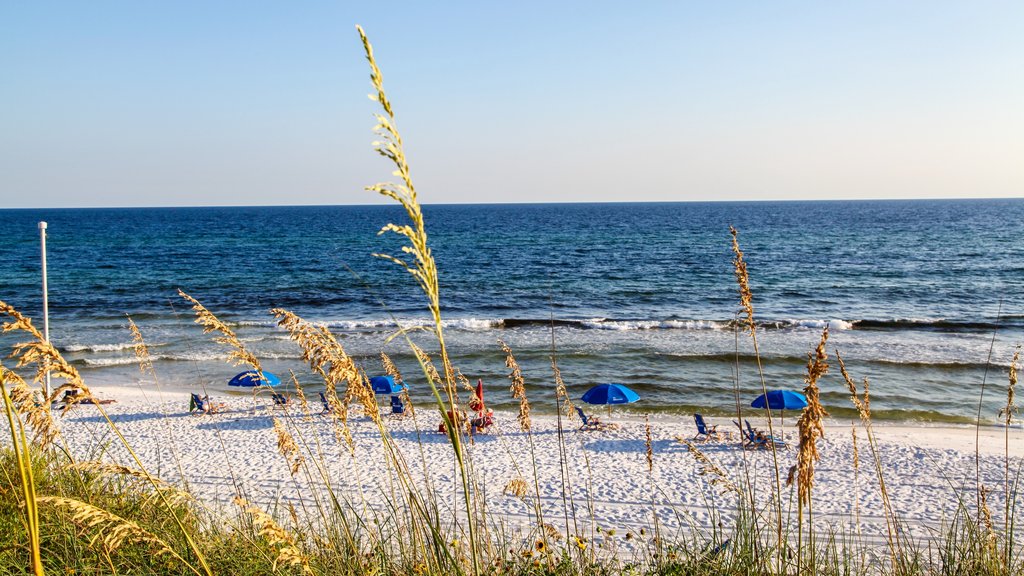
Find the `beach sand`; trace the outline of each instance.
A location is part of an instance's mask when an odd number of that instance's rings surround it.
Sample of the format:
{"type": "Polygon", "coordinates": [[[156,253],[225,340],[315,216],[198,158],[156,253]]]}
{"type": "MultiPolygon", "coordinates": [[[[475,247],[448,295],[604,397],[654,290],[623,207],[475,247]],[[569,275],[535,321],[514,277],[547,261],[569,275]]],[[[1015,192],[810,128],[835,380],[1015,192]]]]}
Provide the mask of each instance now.
{"type": "MultiPolygon", "coordinates": [[[[536,524],[534,478],[539,482],[539,500],[544,519],[563,534],[602,534],[605,540],[616,539],[653,530],[652,509],[667,541],[720,522],[728,529],[734,521],[735,497],[708,483],[713,474],[701,475],[702,467],[676,437],[692,438],[696,432],[692,417],[657,415],[650,418],[653,467],[648,469],[643,415],[613,412],[610,420],[621,424],[617,431],[579,431],[579,419],[563,420],[566,472],[562,474],[557,416],[534,415],[532,438],[520,431],[514,413],[498,413],[491,433],[474,437],[468,449],[491,520],[524,534],[536,524]],[[510,479],[522,476],[530,490],[523,499],[503,492],[510,479]]],[[[268,394],[252,397],[213,397],[214,401],[228,403],[227,413],[190,416],[188,394],[112,386],[93,390],[98,397],[118,399],[105,407],[149,471],[170,482],[186,484],[202,502],[227,510],[238,486],[246,498],[269,509],[291,504],[300,511],[324,485],[317,472],[292,474],[277,445],[273,416],[285,423],[302,446],[307,462],[324,461],[333,489],[358,510],[382,510],[395,487],[387,470],[380,433],[370,419],[353,407],[349,422],[355,442],[354,453],[337,441],[330,419],[319,415],[321,403],[310,401],[311,417],[306,418],[297,404],[275,409],[268,394]]],[[[955,513],[959,497],[972,509],[975,501],[975,427],[880,424],[874,425],[886,486],[903,529],[916,538],[931,538],[955,513]]],[[[859,470],[854,470],[851,422],[829,421],[821,444],[813,491],[815,522],[879,541],[886,532],[882,503],[864,430],[858,425],[859,470]]],[[[415,417],[383,418],[419,485],[432,491],[451,517],[461,513],[461,483],[447,436],[436,432],[439,419],[436,408],[418,406],[415,417]]],[[[93,405],[76,406],[59,420],[65,442],[76,459],[104,459],[135,467],[93,405]]],[[[711,418],[708,422],[733,433],[733,440],[696,444],[735,483],[748,471],[763,509],[771,490],[772,455],[768,450],[741,450],[731,421],[711,418]]],[[[983,426],[980,431],[980,471],[995,521],[1001,526],[1004,503],[1004,428],[983,426]]],[[[1010,428],[1010,473],[1015,474],[1024,455],[1021,427],[1010,428]]],[[[782,477],[796,461],[794,417],[785,430],[792,447],[778,452],[782,477]]],[[[795,521],[795,489],[784,488],[784,505],[795,521]]],[[[746,414],[756,428],[764,425],[764,420],[746,414]]],[[[629,546],[624,542],[604,542],[608,547],[629,546]]]]}

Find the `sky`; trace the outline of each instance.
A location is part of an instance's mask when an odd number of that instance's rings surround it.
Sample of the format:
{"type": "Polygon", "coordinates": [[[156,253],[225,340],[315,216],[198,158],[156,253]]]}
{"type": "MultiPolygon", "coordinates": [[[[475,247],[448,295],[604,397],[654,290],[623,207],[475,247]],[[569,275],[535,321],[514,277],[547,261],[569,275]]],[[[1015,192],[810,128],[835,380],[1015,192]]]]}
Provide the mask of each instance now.
{"type": "Polygon", "coordinates": [[[508,2],[174,1],[0,1],[0,208],[37,207],[370,204],[387,202],[363,187],[390,178],[392,167],[372,151],[374,114],[369,72],[354,25],[362,24],[370,38],[404,139],[414,181],[423,203],[663,201],[1024,197],[1024,2],[602,2],[508,2]]]}

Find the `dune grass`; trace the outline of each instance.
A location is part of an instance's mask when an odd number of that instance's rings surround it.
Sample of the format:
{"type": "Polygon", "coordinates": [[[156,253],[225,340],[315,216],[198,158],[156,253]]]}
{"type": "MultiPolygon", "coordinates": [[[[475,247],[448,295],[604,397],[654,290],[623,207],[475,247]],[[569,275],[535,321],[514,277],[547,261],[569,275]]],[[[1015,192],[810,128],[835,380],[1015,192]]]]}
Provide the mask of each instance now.
{"type": "MultiPolygon", "coordinates": [[[[239,488],[232,508],[212,506],[185,485],[171,485],[147,470],[99,404],[100,413],[133,462],[129,467],[104,458],[104,449],[92,460],[79,462],[65,445],[49,407],[65,389],[82,389],[81,401],[92,397],[84,380],[22,315],[1,301],[5,332],[19,332],[28,338],[12,350],[18,367],[34,369],[33,382],[0,365],[0,380],[10,444],[0,455],[0,574],[312,574],[436,574],[511,575],[656,574],[660,575],[763,574],[907,575],[1018,574],[1024,567],[1020,545],[1014,539],[1019,477],[1011,473],[1009,425],[1014,414],[1017,356],[1013,357],[1003,417],[1007,424],[1003,524],[995,523],[986,502],[988,488],[979,485],[976,495],[962,492],[955,516],[936,539],[918,542],[907,537],[886,489],[893,472],[884,461],[872,425],[868,382],[857,385],[837,350],[833,352],[861,422],[852,429],[855,448],[859,431],[866,437],[873,478],[866,490],[878,490],[887,531],[882,556],[858,532],[814,520],[814,478],[818,441],[825,433],[825,411],[818,400],[819,379],[828,370],[827,327],[809,357],[805,388],[810,404],[799,419],[799,452],[789,474],[798,494],[796,520],[782,508],[787,500],[780,453],[773,447],[770,486],[757,485],[748,469],[725,470],[691,441],[685,444],[715,497],[705,501],[713,524],[670,537],[660,531],[658,507],[666,504],[653,481],[658,462],[647,421],[644,442],[649,491],[636,497],[650,503],[651,528],[624,536],[633,545],[629,554],[596,547],[597,540],[608,537],[563,497],[561,518],[545,518],[540,503],[540,483],[524,375],[507,343],[498,344],[510,371],[510,393],[519,403],[518,423],[525,436],[515,461],[520,473],[502,489],[533,507],[526,530],[511,531],[487,507],[486,488],[467,447],[473,439],[463,417],[473,390],[450,358],[443,331],[439,274],[428,240],[426,224],[372,46],[359,28],[378,105],[375,150],[393,164],[398,182],[367,187],[401,204],[409,222],[385,225],[380,232],[398,234],[406,243],[400,256],[380,255],[405,269],[420,287],[433,322],[424,342],[406,329],[395,335],[407,342],[433,394],[433,405],[415,407],[404,393],[410,417],[444,421],[459,482],[459,509],[444,506],[424,469],[428,465],[422,451],[402,452],[368,387],[366,371],[329,329],[280,308],[270,312],[299,348],[312,373],[322,381],[327,407],[321,420],[332,431],[333,445],[295,425],[296,418],[312,423],[316,411],[294,379],[300,402],[272,421],[271,430],[296,490],[307,496],[303,509],[279,502],[269,507],[251,501],[239,488]],[[384,507],[368,506],[366,495],[345,492],[326,463],[354,454],[351,418],[367,418],[377,430],[386,469],[374,471],[387,479],[384,507]],[[38,385],[47,374],[63,382],[48,399],[40,396],[38,385]]],[[[559,369],[553,332],[550,379],[540,400],[558,404],[559,481],[565,495],[589,476],[571,478],[566,460],[568,437],[562,433],[562,416],[571,417],[571,404],[559,369]]],[[[230,350],[232,360],[262,371],[260,361],[216,314],[182,291],[195,312],[197,322],[230,350]]],[[[750,275],[734,228],[731,236],[742,317],[759,360],[750,275]]],[[[153,372],[140,328],[129,322],[142,370],[153,372]]],[[[857,448],[851,467],[854,490],[861,490],[857,448]]],[[[390,357],[381,353],[382,369],[403,381],[390,357]]],[[[353,474],[364,473],[353,459],[353,474]]]]}

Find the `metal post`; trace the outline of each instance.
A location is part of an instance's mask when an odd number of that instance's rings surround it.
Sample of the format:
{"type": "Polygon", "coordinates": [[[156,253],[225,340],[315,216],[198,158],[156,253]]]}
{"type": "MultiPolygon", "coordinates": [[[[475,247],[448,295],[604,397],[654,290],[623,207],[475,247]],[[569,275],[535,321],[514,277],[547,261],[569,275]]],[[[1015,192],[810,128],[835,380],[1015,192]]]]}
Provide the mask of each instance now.
{"type": "MultiPolygon", "coordinates": [[[[50,343],[49,330],[48,305],[47,269],[46,250],[46,235],[47,223],[41,220],[38,224],[40,235],[42,278],[43,312],[43,332],[46,342],[50,343]]],[[[47,371],[44,384],[44,395],[49,399],[50,391],[50,375],[47,371]]]]}

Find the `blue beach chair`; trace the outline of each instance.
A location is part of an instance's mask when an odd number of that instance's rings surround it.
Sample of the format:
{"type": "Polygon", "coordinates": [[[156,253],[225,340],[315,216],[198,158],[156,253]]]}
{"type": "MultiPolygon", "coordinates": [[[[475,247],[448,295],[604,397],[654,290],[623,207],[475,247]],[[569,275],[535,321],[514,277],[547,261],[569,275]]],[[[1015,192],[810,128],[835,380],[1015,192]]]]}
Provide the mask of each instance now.
{"type": "Polygon", "coordinates": [[[204,413],[209,414],[221,412],[225,409],[226,404],[214,404],[207,395],[200,397],[197,393],[192,393],[191,395],[189,411],[191,413],[197,411],[200,413],[204,413]]]}
{"type": "Polygon", "coordinates": [[[598,430],[603,428],[603,423],[596,417],[588,417],[579,406],[575,406],[576,410],[581,420],[582,424],[580,430],[598,430]]]}
{"type": "Polygon", "coordinates": [[[759,433],[753,429],[748,420],[743,420],[746,427],[746,431],[738,422],[733,421],[740,429],[741,435],[744,441],[744,448],[753,448],[751,449],[762,448],[767,449],[773,446],[778,447],[786,448],[785,442],[778,438],[763,433],[759,433]]]}
{"type": "Polygon", "coordinates": [[[400,416],[405,414],[405,408],[403,403],[400,397],[396,395],[392,395],[390,400],[391,404],[391,414],[400,416]]]}
{"type": "Polygon", "coordinates": [[[289,397],[285,396],[284,394],[278,393],[273,393],[272,398],[275,406],[287,406],[290,401],[289,397]]]}
{"type": "Polygon", "coordinates": [[[717,425],[707,425],[703,417],[700,413],[695,413],[694,416],[697,429],[697,433],[693,438],[693,440],[709,441],[710,440],[719,440],[721,437],[717,429],[717,425]]]}

